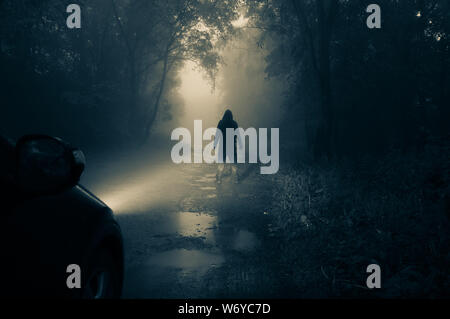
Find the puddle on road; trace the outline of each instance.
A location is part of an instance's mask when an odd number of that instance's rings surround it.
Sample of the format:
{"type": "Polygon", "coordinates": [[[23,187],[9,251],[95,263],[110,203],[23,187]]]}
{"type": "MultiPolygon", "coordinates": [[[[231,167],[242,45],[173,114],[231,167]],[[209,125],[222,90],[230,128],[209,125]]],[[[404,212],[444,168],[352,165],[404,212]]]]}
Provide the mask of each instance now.
{"type": "Polygon", "coordinates": [[[234,240],[233,245],[233,249],[237,250],[238,251],[249,251],[253,250],[257,247],[259,243],[257,237],[252,233],[246,230],[239,230],[234,240]]]}
{"type": "Polygon", "coordinates": [[[260,243],[256,235],[248,230],[242,229],[234,229],[231,233],[227,233],[224,229],[220,231],[218,224],[217,216],[211,212],[179,212],[168,215],[164,221],[156,224],[158,234],[166,234],[175,233],[180,236],[199,238],[203,240],[205,244],[216,246],[218,239],[221,243],[225,240],[227,246],[233,250],[243,252],[249,252],[255,250],[260,243]]]}
{"type": "Polygon", "coordinates": [[[176,235],[186,237],[195,237],[203,239],[205,243],[215,245],[215,240],[213,230],[217,228],[217,217],[211,212],[196,212],[182,211],[172,213],[160,214],[160,216],[154,220],[152,224],[148,226],[147,230],[151,233],[153,237],[160,236],[165,236],[176,235]]]}
{"type": "Polygon", "coordinates": [[[167,251],[156,254],[150,257],[148,264],[152,266],[167,267],[187,269],[191,269],[208,268],[218,266],[224,262],[223,256],[219,254],[214,254],[199,250],[176,249],[167,251]]]}
{"type": "Polygon", "coordinates": [[[217,219],[216,216],[206,213],[179,212],[177,215],[177,225],[178,233],[183,236],[188,237],[204,237],[206,243],[214,243],[214,237],[212,231],[214,229],[217,227],[216,223],[217,219]]]}
{"type": "Polygon", "coordinates": [[[216,187],[211,187],[207,186],[209,187],[200,187],[201,190],[206,191],[215,191],[216,189],[216,187]]]}
{"type": "Polygon", "coordinates": [[[221,254],[207,252],[199,250],[174,249],[152,255],[141,265],[128,269],[125,278],[123,298],[173,298],[182,299],[195,297],[200,293],[205,274],[210,270],[221,266],[225,260],[221,254]]]}
{"type": "Polygon", "coordinates": [[[196,176],[196,178],[194,180],[198,182],[208,183],[209,182],[214,182],[216,178],[216,174],[205,174],[207,175],[200,176],[196,176]]]}

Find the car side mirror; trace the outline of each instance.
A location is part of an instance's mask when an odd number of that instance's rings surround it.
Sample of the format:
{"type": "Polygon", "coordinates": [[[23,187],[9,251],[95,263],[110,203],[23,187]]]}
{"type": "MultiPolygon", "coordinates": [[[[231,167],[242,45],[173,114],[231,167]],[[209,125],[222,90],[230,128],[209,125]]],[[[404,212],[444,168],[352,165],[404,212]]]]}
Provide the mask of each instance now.
{"type": "Polygon", "coordinates": [[[15,179],[21,190],[27,193],[38,194],[48,194],[56,192],[72,187],[78,183],[85,166],[85,161],[84,154],[79,150],[71,147],[60,139],[42,135],[30,135],[20,138],[16,145],[16,174],[15,179]]]}

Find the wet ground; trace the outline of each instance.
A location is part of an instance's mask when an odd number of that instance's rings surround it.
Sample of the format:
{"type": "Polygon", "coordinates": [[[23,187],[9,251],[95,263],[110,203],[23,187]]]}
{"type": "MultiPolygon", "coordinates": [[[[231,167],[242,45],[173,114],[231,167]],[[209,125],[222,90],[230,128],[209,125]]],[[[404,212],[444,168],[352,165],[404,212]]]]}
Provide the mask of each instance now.
{"type": "Polygon", "coordinates": [[[271,297],[280,295],[283,288],[270,252],[273,248],[270,236],[270,214],[268,210],[271,200],[270,177],[260,175],[258,166],[240,166],[239,173],[244,177],[240,184],[235,184],[232,176],[225,176],[222,185],[215,182],[216,165],[193,164],[175,165],[163,158],[150,161],[138,160],[131,163],[128,169],[112,164],[108,166],[98,166],[94,175],[92,166],[84,183],[103,200],[113,208],[124,235],[126,258],[126,269],[124,291],[124,298],[162,298],[271,297]],[[100,185],[97,180],[104,180],[100,185]]]}

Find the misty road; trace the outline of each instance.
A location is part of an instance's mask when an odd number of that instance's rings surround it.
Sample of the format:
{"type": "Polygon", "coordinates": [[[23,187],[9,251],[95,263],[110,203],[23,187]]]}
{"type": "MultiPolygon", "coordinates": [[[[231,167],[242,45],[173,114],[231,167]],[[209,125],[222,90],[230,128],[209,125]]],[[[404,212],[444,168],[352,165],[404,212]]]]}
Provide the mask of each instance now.
{"type": "Polygon", "coordinates": [[[280,1],[97,0],[72,2],[56,0],[34,1],[0,0],[0,199],[4,222],[3,295],[10,297],[80,297],[169,298],[334,299],[349,298],[450,299],[450,1],[358,1],[328,0],[280,1]],[[211,157],[225,155],[239,163],[240,185],[228,175],[220,185],[215,180],[217,165],[211,157]],[[113,210],[114,221],[104,205],[78,187],[78,182],[113,210]]]}
{"type": "Polygon", "coordinates": [[[230,176],[226,176],[221,185],[215,182],[216,166],[204,164],[176,165],[162,158],[153,158],[150,163],[142,158],[135,160],[117,160],[118,165],[103,166],[93,163],[91,167],[96,167],[95,175],[92,168],[83,182],[113,209],[121,226],[124,238],[126,269],[123,298],[156,298],[269,297],[279,295],[283,285],[274,277],[275,267],[268,252],[272,250],[273,241],[270,235],[270,214],[268,210],[271,198],[270,177],[259,174],[259,166],[240,166],[239,171],[243,178],[241,184],[234,184],[230,176]],[[100,176],[116,176],[99,185],[100,176]]]}

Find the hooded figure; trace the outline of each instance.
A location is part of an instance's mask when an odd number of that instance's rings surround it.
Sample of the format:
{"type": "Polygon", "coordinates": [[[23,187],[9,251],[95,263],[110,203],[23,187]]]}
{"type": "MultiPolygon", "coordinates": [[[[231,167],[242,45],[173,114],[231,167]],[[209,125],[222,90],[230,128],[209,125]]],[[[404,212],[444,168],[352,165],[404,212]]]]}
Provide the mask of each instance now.
{"type": "MultiPolygon", "coordinates": [[[[239,127],[237,123],[233,118],[233,114],[230,110],[226,110],[223,116],[222,120],[220,120],[218,124],[217,129],[221,131],[222,135],[221,140],[219,135],[216,135],[214,145],[214,149],[220,141],[221,147],[219,150],[219,156],[223,162],[218,165],[218,171],[216,175],[216,179],[218,183],[221,183],[221,179],[224,170],[227,157],[226,151],[227,139],[226,132],[228,128],[235,130],[239,127]]],[[[233,164],[231,164],[232,171],[236,174],[236,182],[240,181],[237,172],[237,165],[236,167],[237,159],[237,142],[239,142],[239,146],[241,146],[240,134],[235,134],[233,143],[234,147],[234,153],[233,164]]],[[[232,159],[228,156],[229,160],[232,159]]]]}

